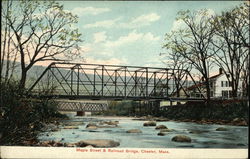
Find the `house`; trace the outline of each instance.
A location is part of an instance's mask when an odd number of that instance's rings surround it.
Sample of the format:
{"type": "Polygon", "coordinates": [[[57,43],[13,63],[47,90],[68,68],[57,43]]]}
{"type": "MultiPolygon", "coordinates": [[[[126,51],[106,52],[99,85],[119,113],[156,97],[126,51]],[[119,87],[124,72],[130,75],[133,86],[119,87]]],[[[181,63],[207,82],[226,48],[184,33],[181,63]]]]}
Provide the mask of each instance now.
{"type": "MultiPolygon", "coordinates": [[[[210,84],[210,97],[213,98],[231,98],[232,96],[232,91],[231,82],[228,81],[227,74],[223,73],[222,69],[219,69],[219,73],[209,78],[210,84]]],[[[204,81],[195,85],[189,86],[191,87],[186,88],[186,92],[191,96],[189,97],[202,97],[202,95],[206,96],[206,89],[204,81]]],[[[239,81],[238,96],[241,96],[242,94],[242,81],[239,81]]]]}

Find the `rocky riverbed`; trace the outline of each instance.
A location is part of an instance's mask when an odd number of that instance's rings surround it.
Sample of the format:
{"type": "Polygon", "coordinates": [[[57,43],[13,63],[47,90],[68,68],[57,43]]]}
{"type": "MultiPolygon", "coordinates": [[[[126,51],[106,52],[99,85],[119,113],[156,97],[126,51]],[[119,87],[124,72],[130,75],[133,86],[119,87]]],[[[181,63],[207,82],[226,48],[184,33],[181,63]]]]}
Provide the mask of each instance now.
{"type": "Polygon", "coordinates": [[[216,119],[218,120],[206,119],[199,120],[185,119],[175,119],[177,120],[170,119],[163,117],[157,117],[147,116],[143,116],[141,117],[135,118],[132,120],[140,120],[144,121],[151,120],[161,122],[167,121],[184,122],[191,122],[199,124],[213,124],[224,125],[241,126],[247,126],[249,125],[247,120],[246,120],[242,118],[235,118],[232,120],[220,120],[216,119]]]}
{"type": "Polygon", "coordinates": [[[186,122],[176,121],[172,121],[158,118],[137,118],[137,120],[133,120],[133,118],[119,117],[81,117],[71,116],[70,120],[66,120],[62,121],[58,124],[52,124],[47,126],[47,130],[39,135],[39,142],[32,144],[35,146],[53,146],[76,147],[126,147],[149,148],[248,148],[248,127],[242,126],[236,126],[212,124],[202,124],[194,123],[191,121],[186,122]]]}

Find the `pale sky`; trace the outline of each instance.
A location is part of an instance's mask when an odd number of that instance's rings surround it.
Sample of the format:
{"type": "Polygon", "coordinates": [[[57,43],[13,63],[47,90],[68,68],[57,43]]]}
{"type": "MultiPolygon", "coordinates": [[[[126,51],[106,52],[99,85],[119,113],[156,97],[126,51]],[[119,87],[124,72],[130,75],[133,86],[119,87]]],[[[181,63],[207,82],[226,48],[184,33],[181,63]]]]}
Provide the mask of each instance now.
{"type": "Polygon", "coordinates": [[[219,13],[222,11],[232,8],[241,2],[239,1],[189,1],[141,1],[60,1],[60,3],[64,5],[64,9],[78,15],[79,19],[78,28],[83,35],[82,37],[84,41],[81,45],[84,51],[83,54],[87,63],[125,65],[161,67],[165,66],[160,60],[159,53],[166,52],[162,47],[164,40],[164,35],[173,29],[181,26],[175,19],[178,11],[183,10],[192,10],[208,9],[212,12],[219,13]]]}

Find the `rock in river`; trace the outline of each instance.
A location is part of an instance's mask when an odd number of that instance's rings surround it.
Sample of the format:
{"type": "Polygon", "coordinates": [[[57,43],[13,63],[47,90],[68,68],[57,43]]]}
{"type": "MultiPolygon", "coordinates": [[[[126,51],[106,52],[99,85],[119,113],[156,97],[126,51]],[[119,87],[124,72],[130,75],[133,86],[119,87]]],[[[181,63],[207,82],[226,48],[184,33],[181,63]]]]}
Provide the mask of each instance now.
{"type": "Polygon", "coordinates": [[[111,125],[116,125],[116,127],[119,123],[119,121],[105,121],[104,124],[111,125]]]}
{"type": "Polygon", "coordinates": [[[160,136],[164,136],[168,133],[162,132],[160,132],[156,135],[160,136]]]}
{"type": "Polygon", "coordinates": [[[78,126],[65,126],[62,128],[67,129],[78,129],[78,126]]]}
{"type": "Polygon", "coordinates": [[[96,127],[98,126],[94,123],[90,123],[85,127],[87,128],[91,126],[96,126],[96,127]]]}
{"type": "Polygon", "coordinates": [[[178,135],[174,137],[173,136],[172,141],[177,142],[191,142],[191,138],[187,136],[182,135],[178,135]]]}
{"type": "Polygon", "coordinates": [[[158,125],[158,127],[157,125],[155,129],[166,129],[168,128],[164,125],[158,125]]]}
{"type": "Polygon", "coordinates": [[[220,127],[215,130],[217,131],[227,131],[229,129],[222,127],[220,127]]]}
{"type": "Polygon", "coordinates": [[[97,148],[103,148],[116,147],[120,145],[120,143],[112,140],[101,139],[98,139],[94,140],[84,140],[80,141],[77,143],[75,144],[80,147],[85,147],[90,145],[97,148]]]}
{"type": "Polygon", "coordinates": [[[129,129],[131,130],[127,130],[126,133],[142,133],[142,131],[138,129],[129,129]]]}
{"type": "Polygon", "coordinates": [[[145,126],[156,126],[156,122],[154,121],[149,121],[147,122],[146,122],[142,125],[145,126]]]}

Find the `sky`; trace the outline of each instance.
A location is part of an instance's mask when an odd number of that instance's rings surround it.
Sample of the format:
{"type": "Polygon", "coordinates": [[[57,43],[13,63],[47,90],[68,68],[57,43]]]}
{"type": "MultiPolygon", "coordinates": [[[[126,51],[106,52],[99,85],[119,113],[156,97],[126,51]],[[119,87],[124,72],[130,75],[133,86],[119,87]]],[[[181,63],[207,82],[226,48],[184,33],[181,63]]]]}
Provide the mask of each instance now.
{"type": "Polygon", "coordinates": [[[58,1],[64,5],[64,9],[78,15],[79,19],[77,26],[82,34],[82,38],[84,42],[80,44],[84,51],[82,53],[86,63],[103,64],[128,65],[136,66],[159,67],[163,67],[166,65],[161,62],[164,58],[158,54],[167,52],[162,47],[164,43],[164,38],[165,34],[183,25],[175,19],[178,11],[188,9],[192,11],[208,8],[212,12],[218,14],[235,6],[241,2],[237,1],[160,1],[58,1]]]}

